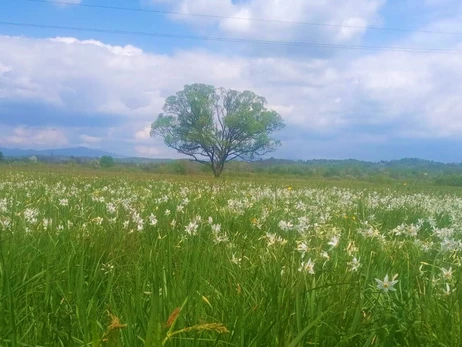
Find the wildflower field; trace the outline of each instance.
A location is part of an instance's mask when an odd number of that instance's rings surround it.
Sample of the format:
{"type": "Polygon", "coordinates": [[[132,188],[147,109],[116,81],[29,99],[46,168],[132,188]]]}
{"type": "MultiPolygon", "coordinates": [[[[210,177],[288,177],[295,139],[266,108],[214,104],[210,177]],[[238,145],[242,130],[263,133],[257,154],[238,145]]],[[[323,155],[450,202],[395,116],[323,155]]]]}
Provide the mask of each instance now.
{"type": "Polygon", "coordinates": [[[309,181],[293,183],[281,179],[277,182],[175,178],[121,174],[11,171],[2,170],[0,176],[0,346],[389,346],[462,346],[461,268],[462,232],[462,195],[460,191],[423,190],[402,185],[377,187],[334,183],[320,185],[309,181]]]}

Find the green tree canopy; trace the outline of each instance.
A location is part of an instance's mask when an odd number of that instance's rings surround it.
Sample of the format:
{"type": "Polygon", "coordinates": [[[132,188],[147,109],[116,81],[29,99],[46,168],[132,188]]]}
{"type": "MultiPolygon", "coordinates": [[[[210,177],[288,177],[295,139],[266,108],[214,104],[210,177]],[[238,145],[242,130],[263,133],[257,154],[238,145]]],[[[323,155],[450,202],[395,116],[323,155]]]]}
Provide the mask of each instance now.
{"type": "Polygon", "coordinates": [[[281,142],[270,137],[272,132],[282,129],[284,125],[282,118],[276,111],[266,109],[266,99],[250,91],[239,92],[235,90],[228,90],[203,84],[185,85],[183,90],[166,99],[163,111],[151,126],[151,136],[159,136],[163,138],[166,145],[181,153],[191,157],[196,161],[209,165],[215,176],[219,176],[222,172],[226,162],[235,159],[250,160],[275,150],[281,142]]]}
{"type": "Polygon", "coordinates": [[[110,156],[104,155],[106,156],[102,156],[99,161],[99,165],[104,168],[114,167],[114,159],[110,156]]]}
{"type": "Polygon", "coordinates": [[[3,152],[0,151],[0,162],[4,161],[4,157],[3,152]]]}

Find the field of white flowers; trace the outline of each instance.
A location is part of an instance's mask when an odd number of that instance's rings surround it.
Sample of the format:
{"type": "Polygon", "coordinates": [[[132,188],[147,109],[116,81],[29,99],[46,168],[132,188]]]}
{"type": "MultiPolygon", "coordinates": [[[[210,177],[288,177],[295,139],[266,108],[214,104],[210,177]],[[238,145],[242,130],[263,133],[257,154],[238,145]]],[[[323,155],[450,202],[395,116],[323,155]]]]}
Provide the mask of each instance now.
{"type": "Polygon", "coordinates": [[[300,184],[231,181],[142,178],[125,174],[106,176],[6,171],[1,173],[0,194],[0,346],[385,346],[462,346],[461,266],[462,234],[462,196],[448,192],[420,192],[406,188],[317,187],[300,184]]]}

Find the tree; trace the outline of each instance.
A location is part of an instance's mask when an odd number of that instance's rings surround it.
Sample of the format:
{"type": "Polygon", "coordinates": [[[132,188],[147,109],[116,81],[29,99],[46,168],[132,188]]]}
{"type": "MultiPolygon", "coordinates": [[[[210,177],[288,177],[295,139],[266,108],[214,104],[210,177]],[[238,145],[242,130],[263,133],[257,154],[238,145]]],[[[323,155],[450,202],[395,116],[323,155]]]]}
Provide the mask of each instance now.
{"type": "Polygon", "coordinates": [[[106,156],[102,156],[99,161],[99,165],[104,168],[114,167],[114,159],[110,156],[104,155],[106,156]]]}
{"type": "Polygon", "coordinates": [[[227,90],[203,84],[185,85],[183,90],[167,98],[163,107],[164,113],[160,114],[151,127],[151,136],[159,136],[163,138],[166,145],[190,157],[195,161],[209,165],[217,178],[222,173],[225,163],[236,158],[248,161],[272,151],[280,146],[280,142],[270,137],[272,132],[282,129],[284,125],[282,118],[276,111],[266,109],[266,99],[249,91],[240,92],[233,90],[227,90]]]}
{"type": "Polygon", "coordinates": [[[0,162],[3,162],[4,160],[4,156],[2,152],[0,150],[0,162]]]}

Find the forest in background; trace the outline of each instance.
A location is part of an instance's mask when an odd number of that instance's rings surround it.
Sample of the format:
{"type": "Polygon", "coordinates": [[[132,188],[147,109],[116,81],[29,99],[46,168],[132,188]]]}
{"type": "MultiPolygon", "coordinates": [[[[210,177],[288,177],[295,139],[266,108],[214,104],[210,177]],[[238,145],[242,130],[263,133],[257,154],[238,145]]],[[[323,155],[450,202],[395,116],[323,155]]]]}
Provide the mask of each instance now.
{"type": "MultiPolygon", "coordinates": [[[[462,186],[462,163],[444,163],[420,159],[408,158],[397,160],[374,162],[363,161],[351,159],[341,160],[316,159],[310,160],[293,160],[270,158],[251,162],[235,161],[228,163],[223,174],[229,176],[288,176],[300,178],[352,179],[385,183],[399,181],[417,181],[421,183],[425,183],[449,186],[462,186]]],[[[211,173],[210,167],[184,159],[113,158],[114,164],[107,167],[100,165],[100,158],[68,156],[34,156],[30,157],[3,157],[3,165],[11,166],[34,165],[54,165],[104,170],[138,171],[156,174],[191,175],[199,175],[211,173]]]]}

